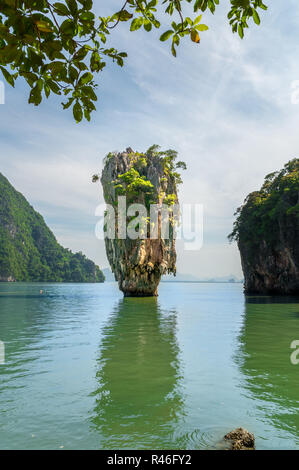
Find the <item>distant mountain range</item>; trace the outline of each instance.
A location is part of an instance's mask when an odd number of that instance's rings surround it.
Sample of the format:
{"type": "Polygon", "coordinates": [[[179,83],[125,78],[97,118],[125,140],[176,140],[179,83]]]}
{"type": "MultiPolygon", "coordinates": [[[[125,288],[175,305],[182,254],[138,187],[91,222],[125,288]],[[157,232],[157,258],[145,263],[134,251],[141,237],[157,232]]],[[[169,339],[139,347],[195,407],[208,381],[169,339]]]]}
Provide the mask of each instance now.
{"type": "Polygon", "coordinates": [[[214,283],[221,282],[238,283],[243,282],[242,280],[233,275],[231,275],[220,277],[210,277],[202,278],[189,274],[181,273],[177,273],[177,274],[174,278],[174,276],[167,275],[162,278],[162,282],[216,282],[214,283]]]}
{"type": "Polygon", "coordinates": [[[99,267],[80,252],[75,254],[60,245],[40,214],[34,210],[21,193],[17,192],[5,177],[0,172],[0,281],[72,282],[104,282],[104,276],[99,267]]]}
{"type": "MultiPolygon", "coordinates": [[[[244,282],[236,277],[237,276],[231,275],[222,277],[206,278],[201,278],[190,274],[178,273],[175,277],[171,275],[167,275],[162,277],[161,282],[216,282],[214,283],[221,282],[225,282],[237,283],[244,282]]],[[[106,281],[110,282],[115,281],[114,276],[110,268],[104,268],[103,271],[106,281]]]]}

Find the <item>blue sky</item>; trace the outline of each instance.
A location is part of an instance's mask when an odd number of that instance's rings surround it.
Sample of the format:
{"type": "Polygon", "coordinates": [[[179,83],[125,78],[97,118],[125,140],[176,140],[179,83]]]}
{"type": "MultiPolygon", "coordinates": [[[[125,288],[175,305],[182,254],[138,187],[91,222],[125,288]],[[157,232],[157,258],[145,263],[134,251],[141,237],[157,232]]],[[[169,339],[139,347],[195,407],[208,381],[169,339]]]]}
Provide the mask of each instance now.
{"type": "MultiPolygon", "coordinates": [[[[238,251],[235,245],[229,245],[226,238],[232,227],[234,212],[248,193],[259,188],[265,175],[282,167],[285,162],[298,155],[299,105],[291,104],[292,82],[299,79],[299,39],[298,35],[299,9],[297,0],[281,0],[268,1],[271,5],[268,11],[261,15],[263,23],[258,28],[254,23],[243,41],[230,31],[226,17],[228,2],[223,1],[214,16],[206,12],[203,21],[211,27],[208,32],[201,33],[201,42],[199,46],[186,39],[180,48],[176,59],[171,56],[168,43],[161,43],[157,40],[161,32],[147,33],[140,31],[129,33],[127,24],[121,24],[111,37],[111,43],[121,50],[127,51],[129,56],[123,69],[111,64],[99,77],[99,102],[91,123],[75,124],[70,112],[62,111],[59,106],[60,100],[53,97],[37,108],[27,104],[28,91],[20,80],[14,91],[6,86],[6,104],[0,106],[1,130],[0,170],[43,216],[61,244],[76,251],[80,250],[103,267],[108,266],[102,241],[95,239],[94,230],[97,220],[94,214],[96,206],[103,201],[101,187],[91,183],[91,175],[100,171],[103,157],[111,150],[123,150],[129,146],[142,152],[154,143],[177,150],[188,166],[180,192],[181,202],[204,204],[204,246],[199,252],[184,251],[182,244],[178,244],[178,271],[205,277],[230,275],[242,276],[238,251]]],[[[104,0],[98,8],[98,14],[107,14],[117,9],[121,2],[104,0]]]]}

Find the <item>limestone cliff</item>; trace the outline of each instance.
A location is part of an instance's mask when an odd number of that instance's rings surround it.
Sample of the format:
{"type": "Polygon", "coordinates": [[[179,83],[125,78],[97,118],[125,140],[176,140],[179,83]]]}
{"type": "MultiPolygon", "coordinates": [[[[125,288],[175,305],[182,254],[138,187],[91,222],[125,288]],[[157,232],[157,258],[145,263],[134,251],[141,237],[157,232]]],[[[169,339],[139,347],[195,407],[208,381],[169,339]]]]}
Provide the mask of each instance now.
{"type": "Polygon", "coordinates": [[[299,295],[299,159],[294,159],[285,165],[281,171],[273,173],[267,176],[261,190],[250,194],[246,199],[244,205],[236,211],[238,216],[230,238],[237,240],[240,252],[245,281],[245,292],[249,294],[253,293],[262,294],[299,295]]]}
{"type": "MultiPolygon", "coordinates": [[[[160,152],[157,146],[152,146],[146,153],[133,152],[129,147],[125,152],[108,154],[104,161],[104,167],[101,178],[105,202],[113,207],[117,218],[120,212],[119,197],[125,198],[127,210],[131,204],[141,204],[147,209],[147,217],[150,217],[150,205],[155,204],[163,204],[168,207],[171,216],[173,204],[178,204],[177,189],[177,184],[181,182],[177,168],[184,168],[184,162],[173,163],[177,155],[175,151],[160,152]]],[[[121,231],[120,222],[116,218],[116,238],[105,237],[106,252],[112,270],[119,285],[120,290],[127,296],[157,296],[159,282],[164,273],[176,273],[176,257],[174,228],[175,222],[170,216],[169,237],[163,237],[160,226],[157,238],[151,237],[150,227],[152,222],[144,217],[144,232],[140,231],[140,221],[136,228],[138,235],[134,240],[125,231],[125,237],[121,239],[121,231]]],[[[125,218],[126,226],[134,220],[133,213],[125,218]]],[[[161,215],[159,215],[158,223],[159,227],[161,223],[161,215]]],[[[99,178],[95,175],[94,182],[99,178]]]]}

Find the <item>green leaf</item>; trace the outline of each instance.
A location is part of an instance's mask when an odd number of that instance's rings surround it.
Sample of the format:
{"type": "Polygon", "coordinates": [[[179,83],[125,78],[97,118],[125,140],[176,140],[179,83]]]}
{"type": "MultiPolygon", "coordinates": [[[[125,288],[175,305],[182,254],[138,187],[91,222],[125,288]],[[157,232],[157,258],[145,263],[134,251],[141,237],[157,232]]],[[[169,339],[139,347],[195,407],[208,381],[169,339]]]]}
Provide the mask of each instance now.
{"type": "Polygon", "coordinates": [[[158,2],[158,0],[151,0],[148,4],[148,8],[150,9],[156,6],[158,2]]]}
{"type": "Polygon", "coordinates": [[[20,72],[20,75],[24,77],[31,88],[32,88],[34,83],[38,80],[38,76],[35,74],[31,72],[20,72]]]}
{"type": "Polygon", "coordinates": [[[80,79],[78,83],[80,87],[81,86],[84,85],[88,83],[93,80],[93,76],[92,73],[88,72],[86,72],[80,79]]]}
{"type": "Polygon", "coordinates": [[[85,11],[79,14],[81,15],[79,17],[81,21],[85,21],[88,22],[93,21],[95,17],[93,13],[88,11],[85,11]]]}
{"type": "Polygon", "coordinates": [[[260,21],[261,23],[260,18],[258,12],[255,10],[253,10],[253,16],[254,22],[258,25],[260,25],[260,21]]]}
{"type": "Polygon", "coordinates": [[[90,113],[89,110],[85,108],[84,111],[84,116],[89,123],[91,119],[90,117],[90,113]]]}
{"type": "Polygon", "coordinates": [[[241,39],[245,38],[244,37],[244,32],[243,27],[241,23],[239,23],[238,28],[238,33],[241,39]]]}
{"type": "Polygon", "coordinates": [[[85,58],[89,51],[88,47],[84,46],[83,46],[75,53],[74,58],[76,60],[81,61],[85,58]]]}
{"type": "Polygon", "coordinates": [[[124,22],[130,20],[133,16],[134,15],[130,13],[126,10],[123,10],[115,14],[116,17],[118,21],[122,21],[124,22]]]}
{"type": "Polygon", "coordinates": [[[261,2],[260,1],[259,7],[264,10],[267,10],[269,8],[261,2]]]}
{"type": "Polygon", "coordinates": [[[64,109],[68,109],[72,104],[74,100],[74,98],[68,98],[70,99],[66,102],[68,103],[62,103],[64,109]]]}
{"type": "Polygon", "coordinates": [[[80,4],[82,4],[84,8],[84,9],[89,10],[91,10],[93,5],[93,1],[91,0],[78,0],[80,4]]]}
{"type": "Polygon", "coordinates": [[[172,41],[171,51],[173,56],[175,57],[177,56],[175,46],[175,40],[172,41]]]}
{"type": "Polygon", "coordinates": [[[13,87],[14,87],[15,83],[13,76],[2,66],[0,66],[0,68],[6,81],[13,87]]]}
{"type": "Polygon", "coordinates": [[[139,29],[143,24],[143,18],[139,17],[141,18],[136,18],[132,21],[130,29],[130,31],[134,31],[139,29]]]}
{"type": "Polygon", "coordinates": [[[144,24],[144,28],[147,32],[151,31],[152,27],[152,23],[148,20],[147,21],[146,20],[144,24]]]}
{"type": "Polygon", "coordinates": [[[83,90],[87,97],[88,96],[91,100],[96,101],[97,101],[98,98],[93,89],[92,86],[84,86],[83,90]]]}
{"type": "Polygon", "coordinates": [[[209,29],[209,28],[208,26],[204,24],[201,24],[196,26],[196,30],[201,31],[205,31],[209,29]]]}
{"type": "Polygon", "coordinates": [[[72,20],[68,19],[67,18],[60,26],[60,30],[63,34],[72,36],[75,34],[75,30],[76,30],[75,24],[72,20]]]}
{"type": "Polygon", "coordinates": [[[77,122],[81,122],[83,118],[83,111],[81,106],[79,102],[77,100],[73,107],[73,115],[76,121],[77,122]]]}
{"type": "Polygon", "coordinates": [[[165,32],[160,36],[160,41],[166,41],[174,32],[173,30],[169,30],[165,32]]]}
{"type": "Polygon", "coordinates": [[[37,84],[31,91],[30,93],[29,100],[28,102],[37,106],[41,103],[42,99],[41,90],[39,86],[37,84]]]}
{"type": "Polygon", "coordinates": [[[55,14],[56,13],[61,16],[66,16],[70,15],[70,12],[66,5],[62,3],[58,2],[56,3],[54,3],[53,6],[55,10],[55,14]]]}
{"type": "Polygon", "coordinates": [[[90,68],[92,72],[96,71],[97,73],[101,68],[101,58],[98,52],[96,51],[94,51],[91,56],[90,63],[90,68]]]}
{"type": "Polygon", "coordinates": [[[203,0],[196,0],[194,4],[194,12],[195,12],[200,8],[202,1],[203,0]]]}
{"type": "Polygon", "coordinates": [[[72,15],[75,17],[78,12],[78,8],[76,0],[66,0],[66,2],[70,10],[72,15]]]}
{"type": "Polygon", "coordinates": [[[47,83],[51,90],[53,92],[58,95],[62,94],[61,93],[60,88],[58,84],[52,80],[48,80],[47,83]]]}
{"type": "Polygon", "coordinates": [[[48,84],[46,83],[45,82],[44,88],[45,94],[47,98],[49,97],[50,93],[50,88],[48,84]]]}
{"type": "Polygon", "coordinates": [[[202,15],[199,16],[195,19],[193,23],[194,25],[198,24],[201,20],[202,19],[202,15]]]}
{"type": "Polygon", "coordinates": [[[55,75],[61,72],[61,71],[65,66],[66,65],[62,62],[58,61],[53,61],[55,62],[50,63],[48,67],[50,69],[51,69],[52,74],[55,75]]]}
{"type": "Polygon", "coordinates": [[[75,67],[71,66],[69,68],[69,76],[73,83],[74,82],[77,80],[79,73],[77,69],[75,67]]]}

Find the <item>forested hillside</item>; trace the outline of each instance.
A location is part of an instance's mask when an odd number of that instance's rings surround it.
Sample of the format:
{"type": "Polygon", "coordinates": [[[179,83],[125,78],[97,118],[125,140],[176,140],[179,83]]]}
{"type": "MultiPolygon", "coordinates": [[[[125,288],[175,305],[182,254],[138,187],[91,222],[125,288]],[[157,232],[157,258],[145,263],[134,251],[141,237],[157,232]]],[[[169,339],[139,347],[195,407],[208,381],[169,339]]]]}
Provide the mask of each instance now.
{"type": "Polygon", "coordinates": [[[104,282],[104,276],[99,267],[80,252],[75,254],[60,245],[40,214],[35,211],[21,193],[17,192],[5,177],[0,172],[0,281],[31,281],[54,282],[104,282]]]}

